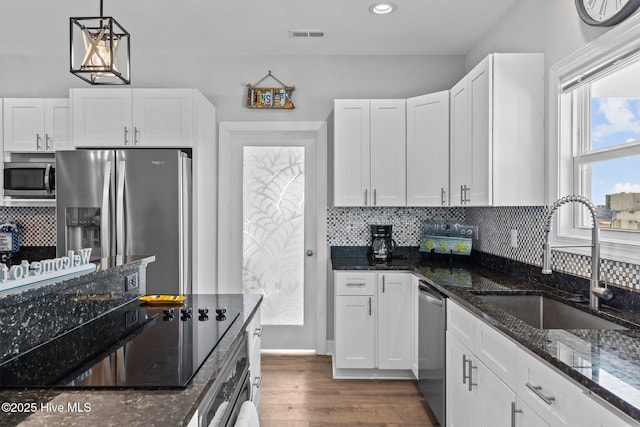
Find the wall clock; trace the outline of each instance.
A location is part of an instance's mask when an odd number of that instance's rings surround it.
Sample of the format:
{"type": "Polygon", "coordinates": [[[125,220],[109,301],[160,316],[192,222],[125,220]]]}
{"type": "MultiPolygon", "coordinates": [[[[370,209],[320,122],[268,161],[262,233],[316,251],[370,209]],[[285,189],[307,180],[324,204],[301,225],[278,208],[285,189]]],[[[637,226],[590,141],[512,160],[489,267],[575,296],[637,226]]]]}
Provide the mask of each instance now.
{"type": "Polygon", "coordinates": [[[575,0],[576,7],[579,15],[583,21],[592,26],[612,26],[621,22],[635,12],[640,6],[640,0],[575,0]]]}

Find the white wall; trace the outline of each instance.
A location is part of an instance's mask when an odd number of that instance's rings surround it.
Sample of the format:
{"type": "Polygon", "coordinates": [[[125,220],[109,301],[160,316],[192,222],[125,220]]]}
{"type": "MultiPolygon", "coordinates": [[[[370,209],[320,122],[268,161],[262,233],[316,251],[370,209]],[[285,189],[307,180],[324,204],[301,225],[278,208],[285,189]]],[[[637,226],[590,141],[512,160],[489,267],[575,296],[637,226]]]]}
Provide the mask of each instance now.
{"type": "MultiPolygon", "coordinates": [[[[333,98],[403,98],[448,89],[464,75],[464,57],[460,55],[446,56],[287,56],[195,56],[171,52],[162,56],[137,51],[132,39],[131,87],[193,87],[198,89],[217,107],[218,121],[256,120],[326,120],[332,108],[333,98]],[[247,83],[255,83],[270,71],[287,85],[295,85],[293,99],[296,109],[292,111],[271,111],[247,109],[243,106],[247,83]]],[[[85,82],[70,74],[67,56],[6,56],[0,56],[0,97],[66,97],[70,87],[89,87],[85,82]]],[[[272,86],[278,84],[268,78],[264,83],[272,86]]]]}
{"type": "Polygon", "coordinates": [[[468,53],[465,60],[465,67],[467,71],[480,61],[486,54],[494,52],[541,52],[546,53],[547,64],[552,65],[595,39],[609,29],[592,27],[583,23],[577,13],[574,0],[519,0],[503,17],[468,53]]]}

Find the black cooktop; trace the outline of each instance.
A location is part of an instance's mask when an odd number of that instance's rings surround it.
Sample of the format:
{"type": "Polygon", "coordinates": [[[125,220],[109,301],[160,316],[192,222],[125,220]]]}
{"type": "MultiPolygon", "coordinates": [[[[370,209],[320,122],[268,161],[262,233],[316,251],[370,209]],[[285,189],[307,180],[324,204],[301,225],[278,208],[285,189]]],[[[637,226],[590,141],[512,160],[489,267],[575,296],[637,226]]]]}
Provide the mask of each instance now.
{"type": "Polygon", "coordinates": [[[88,323],[0,365],[0,387],[11,388],[40,387],[150,388],[185,387],[243,309],[243,295],[189,295],[182,305],[148,305],[135,300],[88,323]],[[224,312],[221,316],[216,309],[224,312]]]}

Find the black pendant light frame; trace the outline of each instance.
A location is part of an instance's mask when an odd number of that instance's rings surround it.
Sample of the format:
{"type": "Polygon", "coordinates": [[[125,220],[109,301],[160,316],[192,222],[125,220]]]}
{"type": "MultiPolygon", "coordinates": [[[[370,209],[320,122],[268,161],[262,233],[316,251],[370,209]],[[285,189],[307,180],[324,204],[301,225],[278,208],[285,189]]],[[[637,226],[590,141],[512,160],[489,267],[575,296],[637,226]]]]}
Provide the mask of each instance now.
{"type": "Polygon", "coordinates": [[[70,72],[85,81],[93,85],[130,85],[130,33],[123,28],[113,17],[105,17],[103,13],[103,0],[100,0],[100,17],[70,17],[70,72]],[[89,55],[86,51],[87,48],[94,50],[98,41],[97,35],[108,46],[109,64],[103,63],[98,65],[85,63],[83,59],[76,56],[78,52],[73,51],[82,40],[78,40],[82,34],[88,32],[92,37],[90,46],[85,46],[82,53],[86,59],[89,55]],[[123,48],[124,64],[120,64],[123,68],[119,70],[117,53],[123,48]]]}

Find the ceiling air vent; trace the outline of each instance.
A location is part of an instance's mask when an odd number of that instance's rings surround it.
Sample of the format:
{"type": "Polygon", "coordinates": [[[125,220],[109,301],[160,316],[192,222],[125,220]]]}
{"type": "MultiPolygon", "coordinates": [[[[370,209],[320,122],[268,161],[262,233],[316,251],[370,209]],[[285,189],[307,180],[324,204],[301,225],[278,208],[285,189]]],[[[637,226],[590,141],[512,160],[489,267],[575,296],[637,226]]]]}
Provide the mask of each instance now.
{"type": "Polygon", "coordinates": [[[324,31],[319,31],[299,30],[290,30],[289,33],[290,38],[322,38],[326,35],[324,31]]]}

